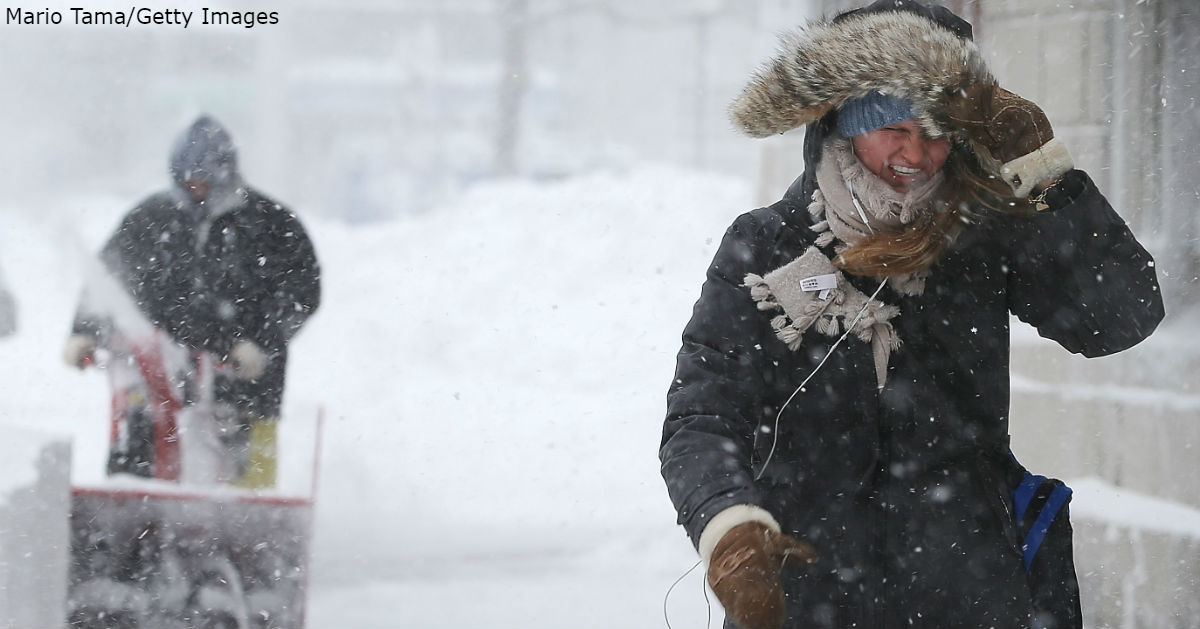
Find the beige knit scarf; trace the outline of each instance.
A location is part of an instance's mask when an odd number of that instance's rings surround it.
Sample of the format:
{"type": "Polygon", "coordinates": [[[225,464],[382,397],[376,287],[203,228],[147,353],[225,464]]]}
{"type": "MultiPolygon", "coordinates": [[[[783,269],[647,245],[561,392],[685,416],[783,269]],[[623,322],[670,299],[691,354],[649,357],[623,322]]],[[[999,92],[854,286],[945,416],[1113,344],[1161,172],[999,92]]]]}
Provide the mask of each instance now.
{"type": "MultiPolygon", "coordinates": [[[[810,215],[817,221],[813,226],[814,231],[822,232],[815,242],[822,248],[835,241],[834,250],[840,252],[876,231],[896,231],[911,223],[921,214],[929,210],[934,193],[944,180],[944,175],[940,170],[931,177],[906,193],[898,192],[868,169],[853,153],[850,140],[836,136],[827,141],[816,173],[818,186],[809,208],[810,215]]],[[[894,290],[906,295],[917,295],[923,292],[926,273],[892,276],[888,281],[894,290]]]]}
{"type": "MultiPolygon", "coordinates": [[[[841,251],[877,230],[893,231],[910,223],[928,208],[934,192],[943,179],[941,172],[906,194],[897,193],[885,182],[869,171],[854,154],[849,140],[835,136],[827,142],[816,173],[818,186],[808,210],[816,221],[812,228],[819,234],[815,244],[796,259],[764,275],[748,274],[744,280],[759,310],[776,313],[770,322],[777,335],[793,351],[799,351],[804,333],[814,326],[818,333],[834,338],[849,332],[872,345],[878,388],[882,389],[886,381],[889,355],[901,345],[890,320],[900,313],[898,308],[868,297],[852,285],[819,248],[833,244],[835,251],[841,251]]],[[[925,277],[924,273],[887,278],[894,290],[907,295],[918,295],[923,292],[925,277]]]]}

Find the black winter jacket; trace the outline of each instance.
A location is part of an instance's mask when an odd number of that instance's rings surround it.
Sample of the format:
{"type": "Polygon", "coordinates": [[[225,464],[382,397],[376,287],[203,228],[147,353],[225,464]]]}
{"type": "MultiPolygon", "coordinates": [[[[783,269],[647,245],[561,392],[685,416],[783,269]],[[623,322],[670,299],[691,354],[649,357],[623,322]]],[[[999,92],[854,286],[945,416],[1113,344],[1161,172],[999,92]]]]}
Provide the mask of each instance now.
{"type": "MultiPolygon", "coordinates": [[[[822,558],[814,565],[784,569],[790,627],[1032,627],[1032,605],[1013,523],[1011,490],[1020,473],[1008,456],[1010,312],[1072,352],[1096,357],[1123,350],[1147,337],[1164,315],[1152,260],[1084,172],[1072,170],[1073,197],[1059,199],[1056,210],[1024,218],[994,215],[968,227],[935,266],[922,295],[907,298],[884,287],[878,298],[901,309],[892,322],[903,345],[891,356],[886,386],[878,391],[870,345],[850,335],[782,413],[777,434],[772,432],[776,414],[801,381],[815,369],[835,339],[809,332],[800,351],[788,351],[742,284],[747,273],[762,275],[798,257],[815,241],[807,208],[813,191],[812,177],[802,178],[781,202],[740,216],[726,232],[683,336],[660,451],[663,475],[682,524],[695,543],[711,517],[733,504],[757,505],[772,513],[785,532],[814,544],[822,558]]],[[[878,281],[848,275],[861,292],[872,295],[878,281]]]]}
{"type": "MultiPolygon", "coordinates": [[[[148,321],[185,346],[225,357],[238,340],[250,340],[264,349],[270,358],[265,375],[254,381],[236,381],[228,392],[241,407],[268,417],[278,417],[284,382],[288,343],[320,304],[320,272],[313,245],[297,217],[283,205],[248,187],[243,187],[238,203],[208,220],[201,220],[196,208],[182,199],[178,190],[152,195],[129,212],[103,248],[100,256],[110,274],[120,281],[148,321]]],[[[113,322],[106,312],[98,312],[84,302],[77,313],[73,330],[101,336],[113,322]]]]}

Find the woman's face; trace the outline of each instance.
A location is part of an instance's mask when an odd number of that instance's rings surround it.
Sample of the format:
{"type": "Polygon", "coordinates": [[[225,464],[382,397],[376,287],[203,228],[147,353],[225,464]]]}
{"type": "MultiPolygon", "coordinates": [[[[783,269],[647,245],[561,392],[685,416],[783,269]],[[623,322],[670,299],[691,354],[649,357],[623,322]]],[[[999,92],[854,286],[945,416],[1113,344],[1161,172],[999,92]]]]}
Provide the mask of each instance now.
{"type": "Polygon", "coordinates": [[[946,138],[933,139],[928,136],[916,120],[911,119],[888,125],[852,138],[852,143],[856,156],[869,170],[899,192],[903,193],[927,180],[942,168],[950,152],[950,143],[946,138]]]}

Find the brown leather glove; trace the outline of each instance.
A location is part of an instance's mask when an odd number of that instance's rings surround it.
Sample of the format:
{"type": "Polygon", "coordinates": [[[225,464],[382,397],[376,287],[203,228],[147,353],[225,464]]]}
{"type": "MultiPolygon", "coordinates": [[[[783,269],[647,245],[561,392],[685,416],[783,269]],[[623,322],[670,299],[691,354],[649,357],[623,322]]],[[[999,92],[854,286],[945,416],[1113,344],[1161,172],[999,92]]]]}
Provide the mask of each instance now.
{"type": "Polygon", "coordinates": [[[1073,162],[1061,141],[1052,142],[1054,135],[1050,122],[1041,108],[1032,102],[994,84],[975,83],[963,89],[950,93],[945,108],[945,113],[951,125],[961,130],[988,164],[1011,186],[1018,197],[1027,196],[1034,186],[1042,181],[1059,176],[1073,167],[1073,162]]]}
{"type": "Polygon", "coordinates": [[[760,522],[752,521],[740,524],[728,531],[718,542],[711,556],[707,573],[709,585],[731,619],[746,629],[779,629],[786,619],[786,605],[780,581],[780,568],[789,560],[813,563],[818,559],[813,548],[806,543],[772,530],[760,522]]]}

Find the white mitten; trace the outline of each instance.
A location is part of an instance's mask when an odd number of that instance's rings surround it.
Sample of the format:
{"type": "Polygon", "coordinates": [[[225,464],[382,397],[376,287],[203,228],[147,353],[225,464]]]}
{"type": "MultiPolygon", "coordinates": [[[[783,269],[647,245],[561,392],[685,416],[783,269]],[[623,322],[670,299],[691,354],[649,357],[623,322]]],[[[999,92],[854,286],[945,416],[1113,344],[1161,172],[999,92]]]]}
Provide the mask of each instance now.
{"type": "Polygon", "coordinates": [[[262,376],[269,361],[268,356],[261,347],[251,341],[241,340],[234,346],[229,355],[232,362],[235,374],[241,379],[254,380],[262,376]]]}
{"type": "Polygon", "coordinates": [[[87,365],[88,360],[92,358],[97,347],[97,340],[91,335],[75,333],[71,335],[66,342],[63,352],[63,359],[69,366],[82,369],[87,365]]]}

